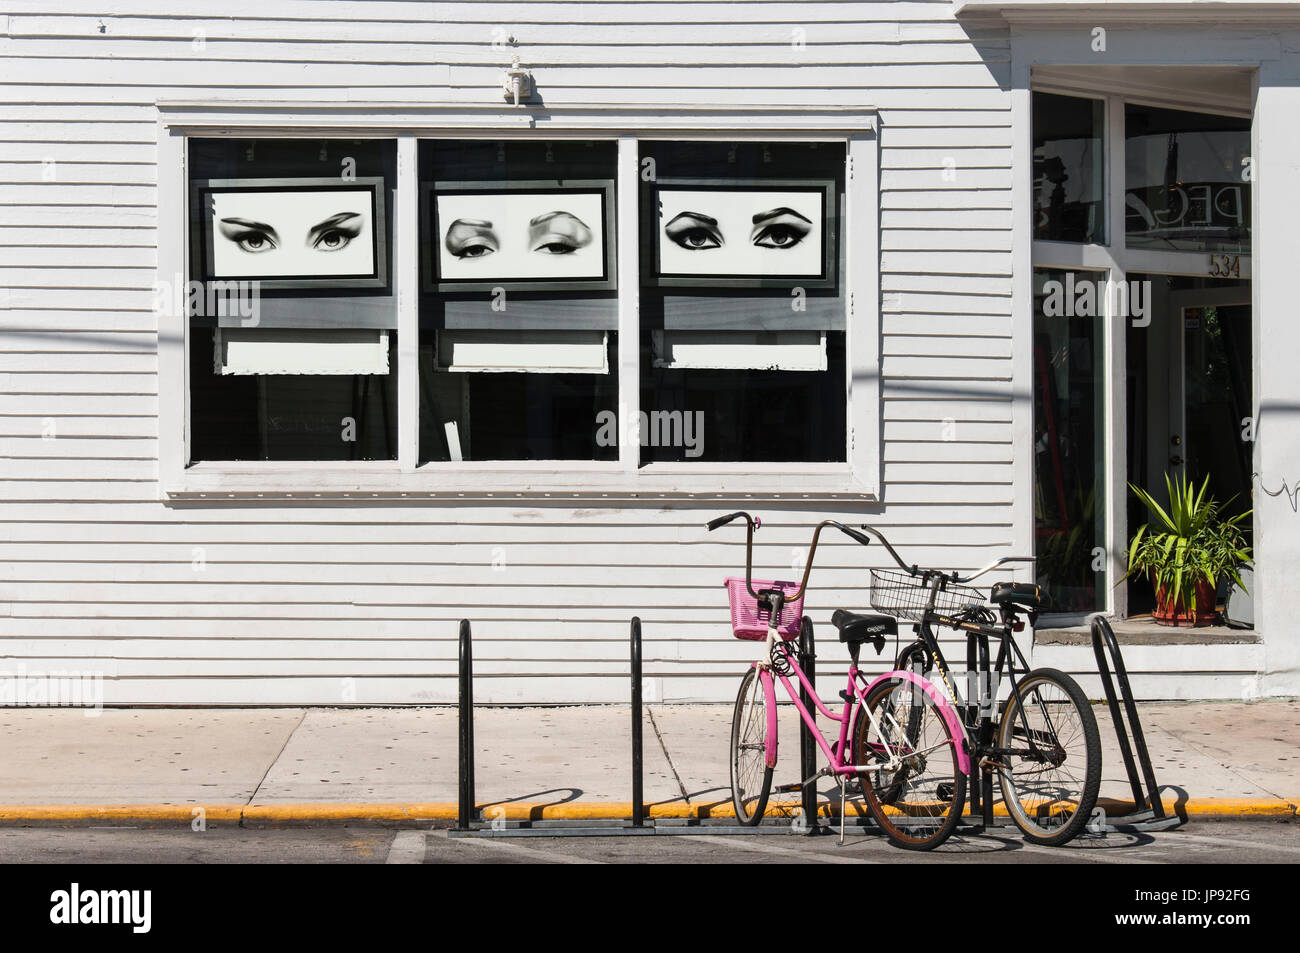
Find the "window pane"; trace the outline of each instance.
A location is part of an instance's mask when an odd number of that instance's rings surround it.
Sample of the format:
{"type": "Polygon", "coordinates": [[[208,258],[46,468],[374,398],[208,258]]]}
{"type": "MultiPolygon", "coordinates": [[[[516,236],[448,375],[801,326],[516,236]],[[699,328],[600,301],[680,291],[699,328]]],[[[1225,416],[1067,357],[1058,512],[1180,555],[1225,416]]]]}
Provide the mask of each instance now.
{"type": "Polygon", "coordinates": [[[1126,239],[1128,247],[1250,253],[1250,185],[1245,176],[1250,149],[1250,120],[1136,105],[1126,107],[1126,239]]]}
{"type": "Polygon", "coordinates": [[[788,462],[841,462],[846,460],[846,381],[842,238],[845,150],[843,144],[815,143],[643,142],[641,148],[641,374],[641,459],[645,462],[673,461],[788,462]]]}
{"type": "Polygon", "coordinates": [[[185,303],[189,319],[191,460],[368,460],[396,458],[396,304],[391,282],[392,205],[396,176],[396,148],[393,140],[193,139],[189,142],[189,283],[169,290],[185,303]]]}
{"type": "Polygon", "coordinates": [[[194,461],[309,460],[389,460],[397,458],[396,419],[396,334],[388,333],[387,374],[350,375],[346,374],[220,374],[215,369],[214,328],[194,328],[190,342],[191,456],[194,461]]]}
{"type": "Polygon", "coordinates": [[[1105,547],[1104,519],[1106,503],[1101,436],[1104,432],[1104,343],[1101,307],[1077,307],[1087,299],[1064,294],[1064,288],[1076,289],[1088,281],[1105,280],[1101,273],[1035,270],[1034,387],[1035,425],[1035,515],[1038,582],[1048,589],[1054,611],[1093,611],[1105,608],[1105,566],[1096,554],[1105,547]]]}
{"type": "Polygon", "coordinates": [[[422,280],[420,307],[421,343],[420,460],[617,460],[617,425],[605,425],[618,406],[614,180],[617,148],[613,141],[426,140],[420,143],[420,197],[422,280]]]}
{"type": "Polygon", "coordinates": [[[1033,127],[1034,239],[1105,244],[1103,131],[1104,107],[1101,100],[1034,92],[1033,97],[1033,127]]]}

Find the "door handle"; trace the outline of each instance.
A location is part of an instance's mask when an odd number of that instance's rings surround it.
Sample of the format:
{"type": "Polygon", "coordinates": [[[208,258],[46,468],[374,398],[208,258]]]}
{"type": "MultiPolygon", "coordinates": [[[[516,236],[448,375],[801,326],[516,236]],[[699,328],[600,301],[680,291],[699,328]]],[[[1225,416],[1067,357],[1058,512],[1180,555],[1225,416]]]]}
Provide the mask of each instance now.
{"type": "Polygon", "coordinates": [[[1182,457],[1178,455],[1174,455],[1169,458],[1170,465],[1175,466],[1179,466],[1183,465],[1184,461],[1182,457]]]}

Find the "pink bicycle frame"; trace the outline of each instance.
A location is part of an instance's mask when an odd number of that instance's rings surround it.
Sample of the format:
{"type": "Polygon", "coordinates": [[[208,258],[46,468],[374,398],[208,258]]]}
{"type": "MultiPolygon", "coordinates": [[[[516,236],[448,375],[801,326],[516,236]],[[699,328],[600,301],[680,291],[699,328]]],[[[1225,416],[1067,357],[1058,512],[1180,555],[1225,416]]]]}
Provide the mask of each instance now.
{"type": "MultiPolygon", "coordinates": [[[[859,684],[859,669],[850,664],[848,680],[854,699],[846,699],[843,713],[838,715],[828,710],[793,657],[788,655],[786,659],[817,708],[824,716],[840,723],[839,738],[834,749],[827,743],[812,714],[802,703],[788,676],[778,673],[779,678],[818,745],[826,756],[835,774],[853,774],[863,767],[852,764],[847,744],[852,711],[858,702],[865,707],[866,696],[876,685],[888,679],[897,679],[911,684],[935,705],[953,737],[959,740],[957,754],[959,771],[968,775],[971,767],[965,729],[950,701],[929,681],[911,671],[897,670],[884,673],[870,682],[864,691],[859,684]]],[[[777,715],[774,683],[771,669],[762,666],[759,671],[766,707],[767,728],[765,747],[765,762],[768,767],[775,767],[778,755],[777,715]]]]}

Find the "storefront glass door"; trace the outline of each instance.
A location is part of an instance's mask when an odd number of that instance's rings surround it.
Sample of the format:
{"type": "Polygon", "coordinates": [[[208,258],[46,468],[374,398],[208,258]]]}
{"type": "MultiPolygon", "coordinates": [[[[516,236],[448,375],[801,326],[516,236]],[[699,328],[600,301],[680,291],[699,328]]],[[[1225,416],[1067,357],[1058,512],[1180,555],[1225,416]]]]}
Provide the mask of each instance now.
{"type": "MultiPolygon", "coordinates": [[[[1130,327],[1127,333],[1127,380],[1128,480],[1165,501],[1165,476],[1185,477],[1197,485],[1208,478],[1209,492],[1232,513],[1250,507],[1252,426],[1251,416],[1252,362],[1250,282],[1172,276],[1134,276],[1152,284],[1152,320],[1149,326],[1130,327]]],[[[1128,615],[1139,615],[1151,611],[1154,597],[1149,582],[1135,579],[1128,584],[1128,615]]],[[[1130,537],[1149,517],[1144,507],[1129,493],[1128,532],[1130,537]]]]}

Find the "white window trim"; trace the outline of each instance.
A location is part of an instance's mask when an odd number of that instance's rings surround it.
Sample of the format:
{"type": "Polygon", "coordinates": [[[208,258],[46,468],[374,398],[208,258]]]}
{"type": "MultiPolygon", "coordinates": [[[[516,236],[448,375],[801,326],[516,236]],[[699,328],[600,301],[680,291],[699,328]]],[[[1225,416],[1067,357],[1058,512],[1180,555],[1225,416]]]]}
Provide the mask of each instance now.
{"type": "MultiPolygon", "coordinates": [[[[618,142],[619,235],[617,268],[620,289],[639,289],[636,168],[639,138],[734,140],[838,141],[847,145],[845,250],[847,451],[845,464],[639,464],[638,446],[621,446],[618,461],[434,462],[418,465],[418,208],[415,202],[396,201],[394,279],[398,313],[398,459],[389,462],[206,462],[189,465],[188,320],[167,306],[158,312],[160,492],[167,499],[239,498],[660,499],[879,499],[881,480],[878,158],[876,111],[865,107],[753,107],[657,109],[584,105],[549,107],[542,113],[525,108],[379,103],[321,104],[248,101],[159,101],[157,126],[159,201],[157,281],[163,288],[188,279],[186,142],[191,137],[311,137],[396,138],[398,196],[417,193],[416,152],[419,138],[604,138],[618,142]]],[[[619,295],[619,411],[639,406],[638,294],[619,295]]]]}

